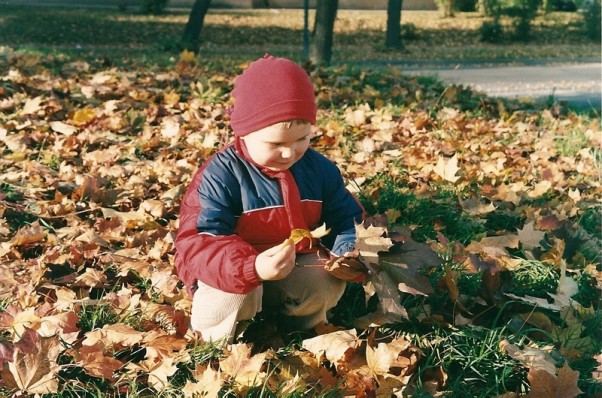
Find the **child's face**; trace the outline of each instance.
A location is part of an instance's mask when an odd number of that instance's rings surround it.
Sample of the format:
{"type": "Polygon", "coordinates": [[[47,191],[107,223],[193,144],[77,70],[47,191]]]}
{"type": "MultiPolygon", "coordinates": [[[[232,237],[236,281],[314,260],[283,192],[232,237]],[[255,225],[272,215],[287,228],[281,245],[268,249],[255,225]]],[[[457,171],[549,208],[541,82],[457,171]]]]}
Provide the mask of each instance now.
{"type": "Polygon", "coordinates": [[[301,158],[309,146],[310,140],[312,133],[310,124],[295,124],[288,128],[277,124],[262,129],[242,137],[245,143],[248,153],[252,160],[258,164],[271,170],[279,171],[288,169],[301,158]]]}

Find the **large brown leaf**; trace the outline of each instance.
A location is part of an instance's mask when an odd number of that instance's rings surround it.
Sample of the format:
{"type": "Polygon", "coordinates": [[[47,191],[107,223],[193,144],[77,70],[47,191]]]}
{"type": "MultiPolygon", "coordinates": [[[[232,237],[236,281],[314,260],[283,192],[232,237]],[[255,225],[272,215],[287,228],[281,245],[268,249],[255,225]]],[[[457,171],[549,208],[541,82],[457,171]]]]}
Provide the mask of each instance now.
{"type": "Polygon", "coordinates": [[[527,397],[530,398],[572,398],[577,396],[582,393],[577,384],[579,377],[579,372],[571,369],[565,361],[564,366],[559,369],[556,376],[550,374],[547,370],[543,369],[531,368],[527,377],[530,383],[531,390],[527,397]]]}
{"type": "Polygon", "coordinates": [[[57,358],[60,352],[61,348],[60,340],[58,335],[47,337],[41,337],[34,330],[26,329],[20,341],[14,345],[13,357],[11,362],[7,362],[11,377],[10,377],[3,371],[3,377],[7,385],[11,388],[15,388],[26,394],[37,394],[56,393],[58,390],[58,381],[57,377],[60,367],[57,363],[57,358]]]}

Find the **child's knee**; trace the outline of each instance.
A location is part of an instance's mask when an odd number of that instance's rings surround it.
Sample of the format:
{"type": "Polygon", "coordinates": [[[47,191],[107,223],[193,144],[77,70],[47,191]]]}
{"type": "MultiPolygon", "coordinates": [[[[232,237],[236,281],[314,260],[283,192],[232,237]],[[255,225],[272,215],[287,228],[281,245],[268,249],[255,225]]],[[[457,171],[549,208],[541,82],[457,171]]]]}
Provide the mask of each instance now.
{"type": "Polygon", "coordinates": [[[246,294],[236,294],[224,292],[201,283],[199,283],[199,287],[194,296],[192,305],[191,316],[191,325],[192,329],[199,332],[204,339],[217,340],[232,334],[238,321],[250,319],[258,313],[261,309],[261,289],[257,289],[246,294]]]}

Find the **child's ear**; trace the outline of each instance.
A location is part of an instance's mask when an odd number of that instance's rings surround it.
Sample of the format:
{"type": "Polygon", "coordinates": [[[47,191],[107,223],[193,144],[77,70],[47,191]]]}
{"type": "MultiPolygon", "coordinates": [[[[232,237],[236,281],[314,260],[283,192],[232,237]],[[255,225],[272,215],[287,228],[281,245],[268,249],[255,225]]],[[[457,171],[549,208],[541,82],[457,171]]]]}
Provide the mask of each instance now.
{"type": "Polygon", "coordinates": [[[316,131],[315,127],[312,126],[309,136],[309,139],[312,139],[316,137],[316,131]]]}

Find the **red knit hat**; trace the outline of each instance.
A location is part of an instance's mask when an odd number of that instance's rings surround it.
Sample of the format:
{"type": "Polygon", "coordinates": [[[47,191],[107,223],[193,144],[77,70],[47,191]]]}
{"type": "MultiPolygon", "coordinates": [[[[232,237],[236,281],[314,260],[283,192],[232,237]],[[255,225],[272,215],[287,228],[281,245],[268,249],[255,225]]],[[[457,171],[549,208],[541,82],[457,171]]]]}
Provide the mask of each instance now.
{"type": "Polygon", "coordinates": [[[261,58],[251,63],[247,69],[234,80],[234,88],[231,93],[234,98],[234,106],[230,115],[232,129],[237,136],[243,136],[279,122],[296,119],[306,120],[312,124],[315,123],[317,109],[313,87],[308,75],[299,65],[287,59],[274,57],[267,54],[261,58]]]}

